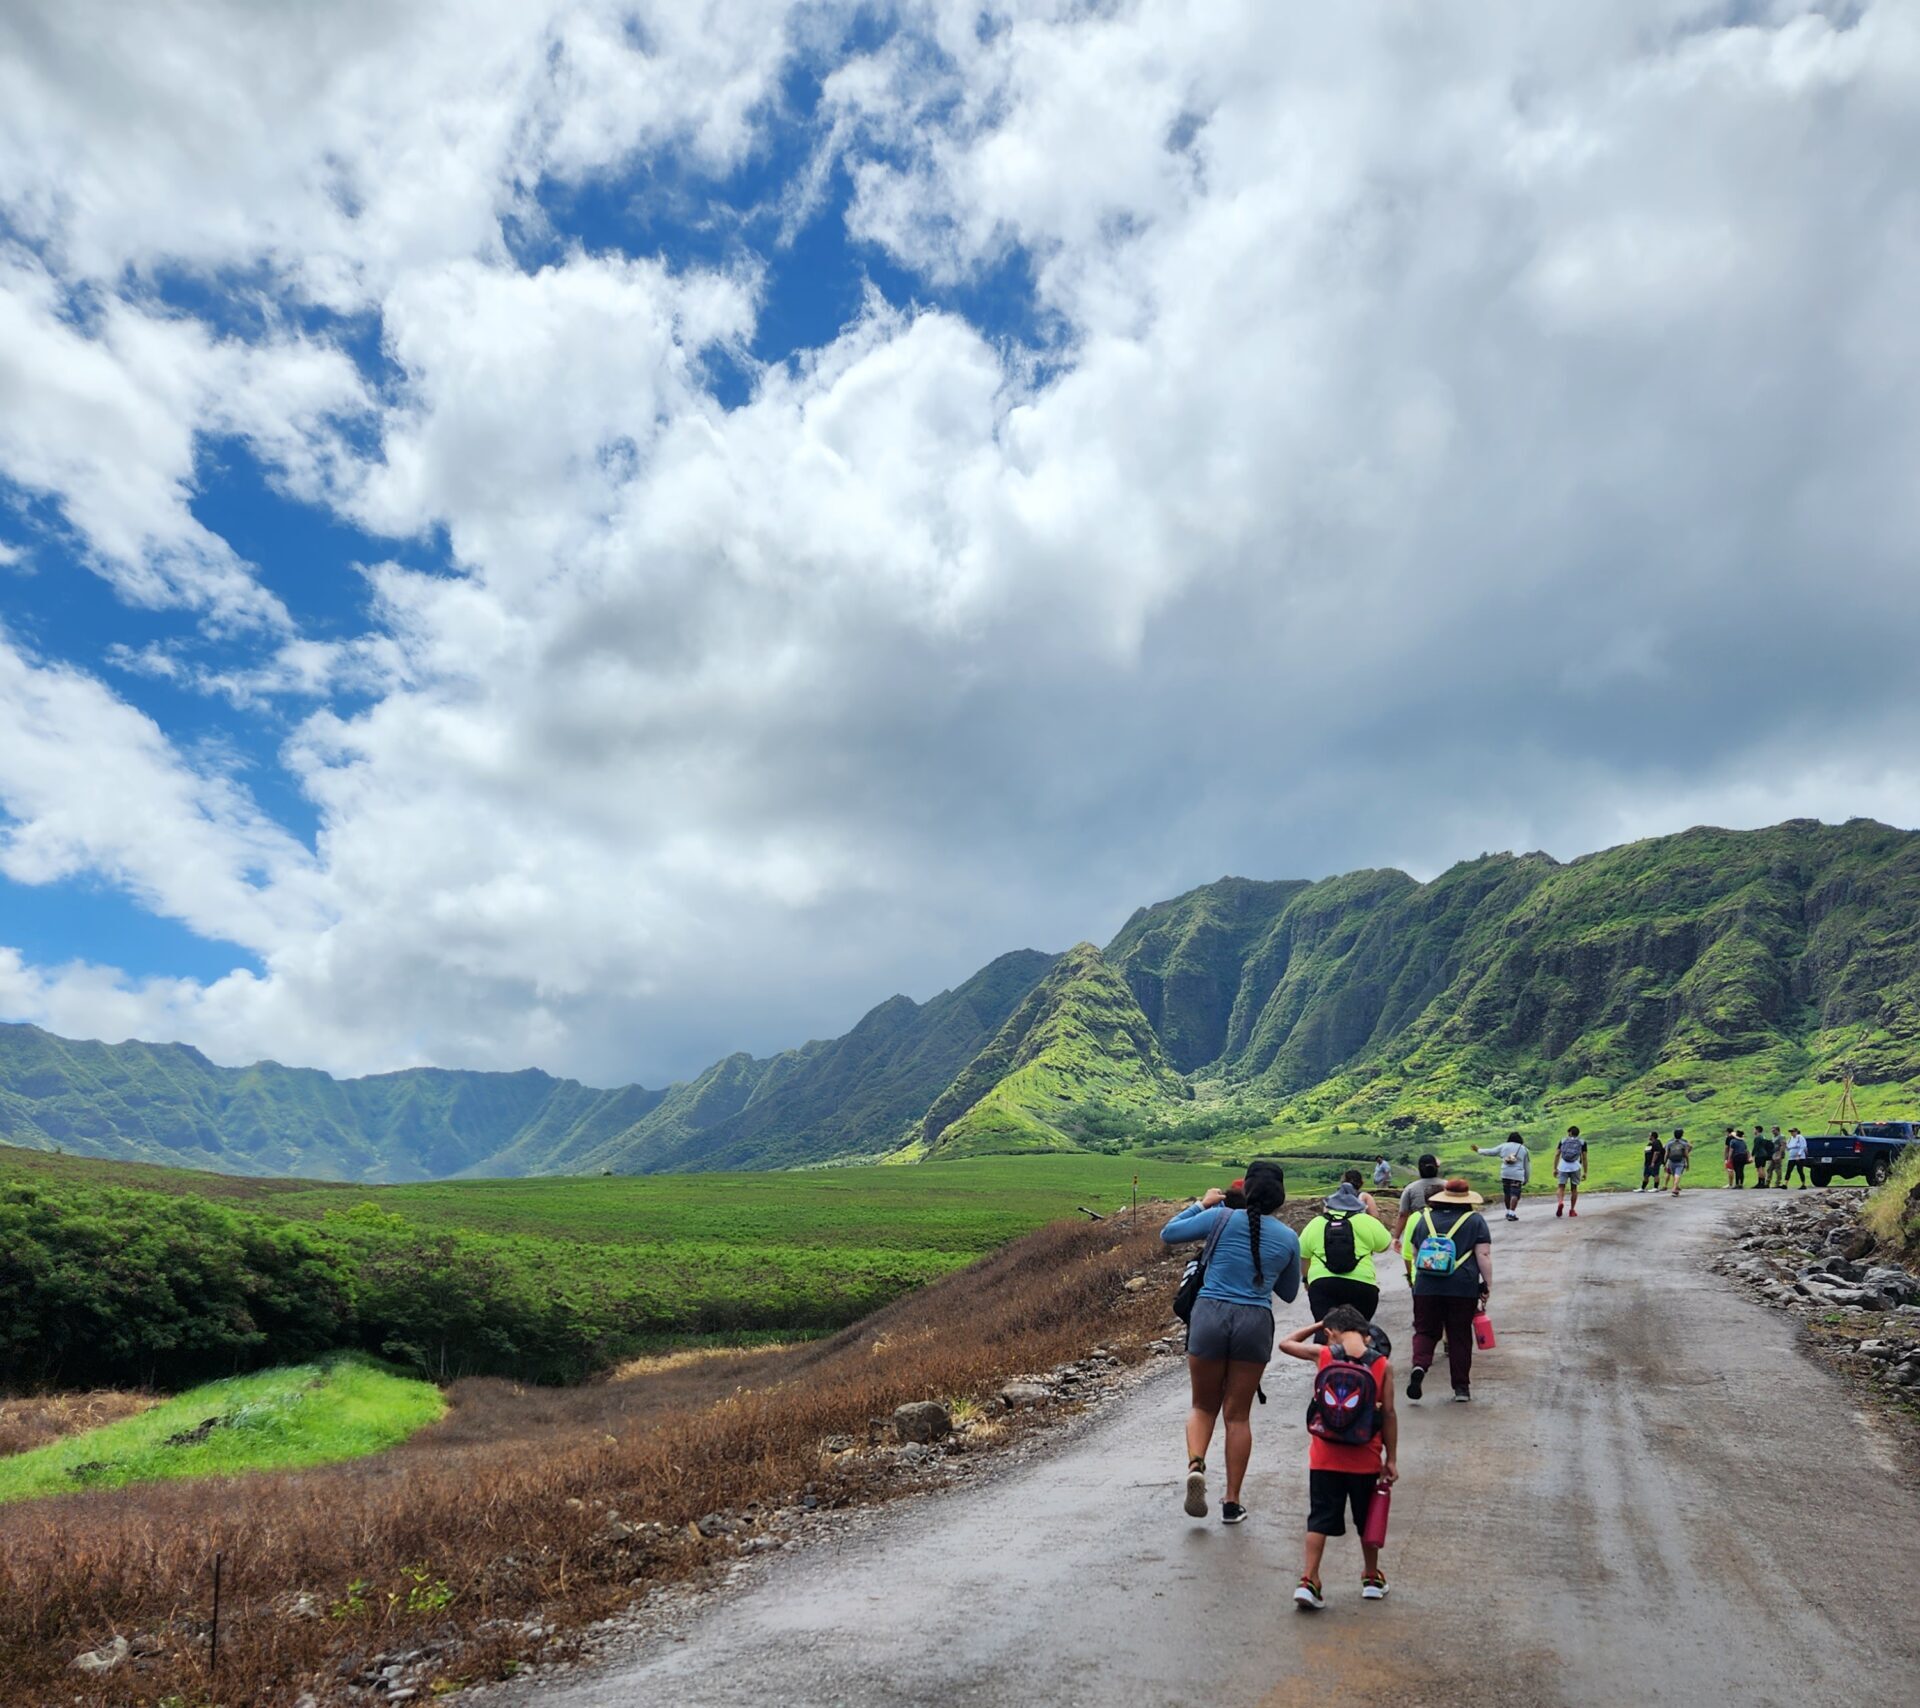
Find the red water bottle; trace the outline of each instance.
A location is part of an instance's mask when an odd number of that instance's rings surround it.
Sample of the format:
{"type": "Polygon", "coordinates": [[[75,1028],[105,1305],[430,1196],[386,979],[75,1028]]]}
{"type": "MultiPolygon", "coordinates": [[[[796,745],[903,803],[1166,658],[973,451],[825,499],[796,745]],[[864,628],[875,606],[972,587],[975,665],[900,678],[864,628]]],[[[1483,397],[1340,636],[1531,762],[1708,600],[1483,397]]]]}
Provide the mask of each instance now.
{"type": "Polygon", "coordinates": [[[1496,1346],[1496,1338],[1492,1323],[1485,1310],[1476,1312],[1472,1320],[1472,1330],[1476,1346],[1481,1350],[1489,1350],[1496,1346]]]}
{"type": "Polygon", "coordinates": [[[1383,1546],[1386,1540],[1390,1508],[1391,1486],[1382,1481],[1376,1485],[1360,1535],[1362,1546],[1377,1548],[1383,1546]]]}

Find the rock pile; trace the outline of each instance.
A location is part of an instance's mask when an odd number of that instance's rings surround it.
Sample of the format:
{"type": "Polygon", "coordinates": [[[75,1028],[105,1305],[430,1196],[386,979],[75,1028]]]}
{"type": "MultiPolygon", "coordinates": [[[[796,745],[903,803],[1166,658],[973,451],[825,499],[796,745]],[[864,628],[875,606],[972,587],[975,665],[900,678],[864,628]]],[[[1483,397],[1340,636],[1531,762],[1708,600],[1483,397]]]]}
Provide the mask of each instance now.
{"type": "Polygon", "coordinates": [[[1730,1249],[1713,1260],[1710,1267],[1748,1287],[1769,1304],[1792,1311],[1821,1327],[1821,1343],[1850,1367],[1893,1387],[1920,1391],[1920,1277],[1879,1251],[1873,1234],[1858,1221],[1858,1198],[1852,1194],[1808,1191],[1770,1200],[1743,1223],[1730,1249]]]}

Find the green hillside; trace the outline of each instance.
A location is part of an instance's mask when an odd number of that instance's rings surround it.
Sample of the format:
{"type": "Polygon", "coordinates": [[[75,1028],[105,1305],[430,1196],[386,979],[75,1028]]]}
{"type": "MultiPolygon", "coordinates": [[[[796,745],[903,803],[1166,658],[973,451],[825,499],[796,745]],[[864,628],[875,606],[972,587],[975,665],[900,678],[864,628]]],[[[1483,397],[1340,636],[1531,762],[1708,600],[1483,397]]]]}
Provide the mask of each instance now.
{"type": "Polygon", "coordinates": [[[515,1139],[541,1134],[550,1145],[623,1130],[660,1102],[662,1093],[637,1087],[605,1092],[529,1068],[517,1073],[462,1073],[429,1067],[343,1080],[313,1070],[260,1061],[247,1068],[221,1068],[186,1044],[105,1044],[58,1038],[36,1026],[0,1025],[0,1141],[42,1149],[247,1174],[305,1174],[337,1179],[425,1180],[456,1174],[486,1160],[515,1139]]]}
{"type": "Polygon", "coordinates": [[[531,1069],[512,1073],[418,1069],[347,1080],[266,1061],[243,1069],[221,1068],[187,1045],[69,1041],[30,1025],[0,1024],[0,1141],[37,1149],[251,1175],[400,1181],[488,1175],[788,1166],[891,1150],[1053,963],[1048,955],[1022,950],[1001,957],[956,988],[919,1005],[899,995],[872,1011],[847,1035],[764,1059],[731,1055],[692,1082],[663,1091],[634,1086],[602,1091],[531,1069]]]}
{"type": "Polygon", "coordinates": [[[849,1034],[760,1061],[743,1055],[729,1056],[688,1085],[677,1087],[632,1128],[583,1151],[551,1155],[538,1171],[583,1167],[633,1172],[781,1167],[893,1150],[938,1096],[1002,1027],[1055,961],[1051,956],[1023,949],[1000,957],[962,984],[920,1006],[899,995],[868,1013],[849,1034]]]}
{"type": "Polygon", "coordinates": [[[1093,944],[1082,943],[1063,955],[988,1044],[933,1103],[914,1138],[926,1155],[943,1157],[1074,1148],[1090,1113],[1115,1110],[1143,1116],[1180,1105],[1192,1095],[1184,1080],[1169,1066],[1155,1034],[1128,987],[1093,944]]]}

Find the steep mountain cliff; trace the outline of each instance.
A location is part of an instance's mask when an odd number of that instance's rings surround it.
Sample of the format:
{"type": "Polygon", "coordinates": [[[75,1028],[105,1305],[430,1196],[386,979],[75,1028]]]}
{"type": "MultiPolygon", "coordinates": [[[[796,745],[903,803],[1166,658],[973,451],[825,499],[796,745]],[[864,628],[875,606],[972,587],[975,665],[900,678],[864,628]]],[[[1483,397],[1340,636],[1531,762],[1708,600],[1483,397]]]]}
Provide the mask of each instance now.
{"type": "Polygon", "coordinates": [[[1755,833],[1700,829],[1614,848],[1561,865],[1543,854],[1482,856],[1421,885],[1396,872],[1362,872],[1260,898],[1268,919],[1233,958],[1218,934],[1186,927],[1232,908],[1248,913],[1244,884],[1210,886],[1136,915],[1107,951],[1144,1006],[1159,1005],[1161,1035],[1218,1039],[1213,1054],[1183,1064],[1199,1076],[1246,1093],[1284,1099],[1312,1090],[1324,1106],[1378,1107],[1401,1095],[1497,1108],[1515,1092],[1644,1090],[1704,1097],[1742,1082],[1760,1090],[1834,1075],[1844,1058],[1868,1081],[1908,1080],[1920,1072],[1920,836],[1861,820],[1838,826],[1795,821],[1755,833]],[[1225,1027],[1217,1020],[1231,980],[1225,1027]]]}
{"type": "Polygon", "coordinates": [[[1168,1063],[1154,1031],[1126,983],[1091,943],[1082,943],[1064,954],[993,1038],[931,1106],[914,1137],[930,1154],[941,1156],[1074,1148],[1086,1114],[1097,1109],[1142,1113],[1181,1104],[1191,1095],[1187,1085],[1168,1063]]]}

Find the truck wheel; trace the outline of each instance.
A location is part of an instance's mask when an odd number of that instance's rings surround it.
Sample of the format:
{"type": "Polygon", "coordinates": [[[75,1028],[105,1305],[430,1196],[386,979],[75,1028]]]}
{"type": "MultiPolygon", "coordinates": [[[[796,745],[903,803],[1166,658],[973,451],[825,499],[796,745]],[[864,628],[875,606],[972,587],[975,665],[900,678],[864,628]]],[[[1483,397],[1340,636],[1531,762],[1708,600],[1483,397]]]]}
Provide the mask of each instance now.
{"type": "Polygon", "coordinates": [[[1813,1185],[1818,1188],[1823,1188],[1829,1185],[1834,1174],[1830,1167],[1815,1166],[1810,1169],[1813,1185]]]}
{"type": "Polygon", "coordinates": [[[1891,1171],[1890,1161],[1884,1154],[1872,1158],[1868,1163],[1866,1171],[1866,1179],[1869,1187],[1878,1187],[1885,1182],[1891,1171]]]}

